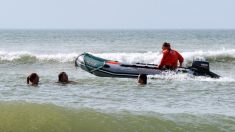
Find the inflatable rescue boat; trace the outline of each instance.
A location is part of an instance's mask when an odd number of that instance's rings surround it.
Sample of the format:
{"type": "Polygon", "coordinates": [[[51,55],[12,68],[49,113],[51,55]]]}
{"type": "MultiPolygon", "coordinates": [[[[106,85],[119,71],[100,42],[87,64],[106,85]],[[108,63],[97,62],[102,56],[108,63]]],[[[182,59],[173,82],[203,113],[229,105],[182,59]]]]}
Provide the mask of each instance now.
{"type": "MultiPolygon", "coordinates": [[[[76,58],[75,62],[75,66],[80,68],[90,73],[100,77],[109,77],[130,78],[137,78],[140,74],[151,75],[158,75],[163,74],[167,72],[169,72],[169,70],[165,69],[157,69],[155,64],[145,64],[141,63],[131,64],[125,64],[117,61],[109,60],[98,57],[95,56],[88,53],[83,53],[76,58]]],[[[191,67],[184,67],[178,68],[174,70],[170,70],[171,72],[178,73],[187,73],[196,76],[204,76],[214,78],[219,78],[220,76],[210,71],[209,67],[209,63],[205,61],[194,61],[191,67]]]]}

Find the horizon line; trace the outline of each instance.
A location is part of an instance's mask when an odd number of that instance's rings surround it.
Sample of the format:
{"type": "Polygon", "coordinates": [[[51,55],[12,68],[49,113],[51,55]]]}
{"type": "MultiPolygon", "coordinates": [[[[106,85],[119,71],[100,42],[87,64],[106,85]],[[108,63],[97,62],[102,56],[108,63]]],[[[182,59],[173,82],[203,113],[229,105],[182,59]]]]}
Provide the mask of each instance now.
{"type": "Polygon", "coordinates": [[[235,28],[0,28],[0,30],[108,30],[106,31],[115,30],[235,30],[235,28]]]}

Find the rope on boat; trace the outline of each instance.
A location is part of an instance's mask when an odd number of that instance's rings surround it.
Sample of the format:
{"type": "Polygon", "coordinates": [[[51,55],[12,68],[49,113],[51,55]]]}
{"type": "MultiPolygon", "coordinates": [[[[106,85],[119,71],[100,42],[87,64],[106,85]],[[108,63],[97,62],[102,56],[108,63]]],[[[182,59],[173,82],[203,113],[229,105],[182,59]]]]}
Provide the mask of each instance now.
{"type": "Polygon", "coordinates": [[[78,56],[75,60],[75,67],[79,67],[79,65],[83,65],[88,71],[88,72],[93,73],[93,72],[98,70],[104,67],[105,63],[104,61],[103,64],[100,66],[96,68],[93,67],[87,64],[86,61],[81,62],[81,60],[80,62],[78,58],[83,55],[85,54],[82,54],[78,56]],[[76,63],[79,61],[80,64],[76,63]]]}
{"type": "Polygon", "coordinates": [[[87,68],[90,73],[94,73],[93,72],[98,70],[104,67],[105,63],[104,61],[104,64],[102,66],[95,68],[92,67],[88,65],[85,63],[84,64],[86,65],[83,65],[87,68]],[[93,68],[92,71],[91,69],[90,71],[88,67],[93,68]]]}

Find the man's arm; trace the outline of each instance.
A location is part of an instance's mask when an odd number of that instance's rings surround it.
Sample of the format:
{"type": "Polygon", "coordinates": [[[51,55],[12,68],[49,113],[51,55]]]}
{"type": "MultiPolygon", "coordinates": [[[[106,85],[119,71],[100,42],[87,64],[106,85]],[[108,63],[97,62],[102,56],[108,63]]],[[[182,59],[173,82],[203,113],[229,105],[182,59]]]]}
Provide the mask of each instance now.
{"type": "Polygon", "coordinates": [[[163,67],[166,56],[166,54],[167,53],[163,52],[163,56],[160,63],[157,67],[158,68],[162,68],[163,67]]]}
{"type": "Polygon", "coordinates": [[[184,59],[181,54],[177,52],[178,56],[178,59],[180,63],[180,66],[181,68],[184,61],[184,59]]]}

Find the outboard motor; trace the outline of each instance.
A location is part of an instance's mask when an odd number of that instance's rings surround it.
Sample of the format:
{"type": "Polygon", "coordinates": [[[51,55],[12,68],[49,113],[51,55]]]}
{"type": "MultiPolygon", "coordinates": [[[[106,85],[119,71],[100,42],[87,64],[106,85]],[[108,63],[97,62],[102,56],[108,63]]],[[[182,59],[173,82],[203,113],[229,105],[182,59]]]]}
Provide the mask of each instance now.
{"type": "Polygon", "coordinates": [[[193,74],[196,76],[209,76],[213,78],[219,78],[220,76],[210,71],[209,62],[203,61],[194,61],[192,64],[191,68],[189,68],[195,72],[193,74]]]}
{"type": "Polygon", "coordinates": [[[192,68],[199,70],[197,71],[208,72],[210,70],[209,67],[209,62],[203,61],[194,61],[192,64],[192,68]]]}

